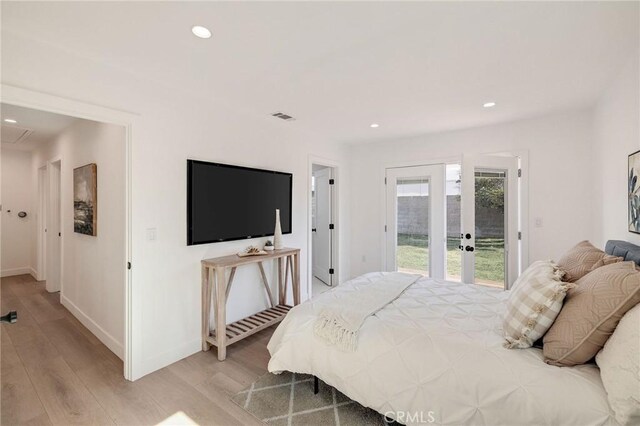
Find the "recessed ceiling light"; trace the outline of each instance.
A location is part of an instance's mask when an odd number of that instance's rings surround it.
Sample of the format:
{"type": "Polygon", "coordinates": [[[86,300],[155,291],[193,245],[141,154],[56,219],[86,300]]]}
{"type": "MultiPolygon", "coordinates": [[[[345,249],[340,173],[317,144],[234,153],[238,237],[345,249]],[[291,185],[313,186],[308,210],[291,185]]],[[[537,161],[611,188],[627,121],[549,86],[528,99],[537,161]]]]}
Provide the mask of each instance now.
{"type": "Polygon", "coordinates": [[[192,33],[196,36],[200,38],[206,39],[210,38],[212,34],[210,30],[202,26],[193,26],[192,29],[192,33]]]}
{"type": "Polygon", "coordinates": [[[8,118],[3,120],[5,121],[5,122],[14,124],[18,122],[17,121],[13,119],[8,118]]]}
{"type": "Polygon", "coordinates": [[[379,126],[379,124],[375,123],[374,123],[369,126],[372,128],[378,128],[379,126]]]}
{"type": "Polygon", "coordinates": [[[485,108],[490,108],[496,106],[496,103],[494,102],[486,102],[488,103],[484,103],[483,106],[485,108]]]}

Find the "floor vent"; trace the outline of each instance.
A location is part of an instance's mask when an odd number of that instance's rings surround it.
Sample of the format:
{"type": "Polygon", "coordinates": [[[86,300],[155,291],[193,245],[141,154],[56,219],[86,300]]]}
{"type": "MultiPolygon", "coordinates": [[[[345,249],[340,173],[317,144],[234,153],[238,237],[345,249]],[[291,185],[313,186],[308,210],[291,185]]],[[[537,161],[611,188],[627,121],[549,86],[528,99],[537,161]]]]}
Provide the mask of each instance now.
{"type": "Polygon", "coordinates": [[[293,121],[296,119],[291,116],[280,112],[274,112],[276,113],[270,114],[274,117],[279,118],[286,121],[293,121]]]}

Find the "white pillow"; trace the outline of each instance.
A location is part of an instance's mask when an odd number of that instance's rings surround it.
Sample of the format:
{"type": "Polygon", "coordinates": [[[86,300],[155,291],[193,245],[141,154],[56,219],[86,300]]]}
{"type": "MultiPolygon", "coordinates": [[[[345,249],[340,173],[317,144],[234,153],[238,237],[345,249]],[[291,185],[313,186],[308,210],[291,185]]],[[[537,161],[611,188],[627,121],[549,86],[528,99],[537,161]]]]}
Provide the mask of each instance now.
{"type": "Polygon", "coordinates": [[[608,396],[609,403],[615,414],[616,420],[622,425],[640,424],[640,303],[627,312],[620,321],[615,330],[596,357],[596,363],[600,368],[602,381],[608,396]]]}
{"type": "Polygon", "coordinates": [[[551,326],[561,309],[566,292],[575,285],[561,281],[563,273],[556,264],[551,261],[536,261],[527,268],[515,282],[509,297],[503,323],[503,329],[506,348],[527,348],[532,346],[534,342],[544,335],[551,326]]]}

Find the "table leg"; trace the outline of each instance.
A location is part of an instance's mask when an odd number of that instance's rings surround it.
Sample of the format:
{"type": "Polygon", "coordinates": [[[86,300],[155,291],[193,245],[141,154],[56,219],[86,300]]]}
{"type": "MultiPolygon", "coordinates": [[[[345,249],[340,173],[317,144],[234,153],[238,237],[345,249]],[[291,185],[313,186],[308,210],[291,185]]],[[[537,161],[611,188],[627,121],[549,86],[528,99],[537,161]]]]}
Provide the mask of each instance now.
{"type": "Polygon", "coordinates": [[[210,348],[210,344],[207,340],[210,332],[209,324],[210,320],[211,298],[211,283],[209,279],[209,274],[208,267],[203,265],[201,270],[202,290],[202,350],[207,352],[210,348]]]}
{"type": "Polygon", "coordinates": [[[293,291],[294,305],[298,305],[300,302],[300,271],[299,252],[294,255],[294,263],[293,284],[293,291]]]}
{"type": "Polygon", "coordinates": [[[218,360],[221,361],[225,360],[226,356],[226,342],[227,338],[226,333],[226,285],[225,268],[221,267],[216,268],[216,302],[217,306],[216,313],[216,336],[218,356],[218,360]]]}
{"type": "Polygon", "coordinates": [[[283,261],[282,257],[277,258],[278,278],[278,288],[279,294],[278,292],[279,303],[280,305],[284,305],[286,301],[286,296],[285,292],[284,287],[286,284],[286,282],[283,286],[283,278],[282,273],[283,261]]]}

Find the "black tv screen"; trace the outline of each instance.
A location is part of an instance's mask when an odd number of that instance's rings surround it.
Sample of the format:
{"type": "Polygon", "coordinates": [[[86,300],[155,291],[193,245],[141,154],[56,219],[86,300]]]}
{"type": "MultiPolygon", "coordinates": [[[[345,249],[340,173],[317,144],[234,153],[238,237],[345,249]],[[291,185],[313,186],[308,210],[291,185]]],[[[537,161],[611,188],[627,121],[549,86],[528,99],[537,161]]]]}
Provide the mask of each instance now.
{"type": "Polygon", "coordinates": [[[275,227],[275,210],[279,208],[282,232],[287,235],[292,231],[292,173],[287,173],[193,160],[187,160],[188,177],[188,192],[187,209],[188,220],[187,244],[192,245],[269,236],[273,235],[275,227]]]}

